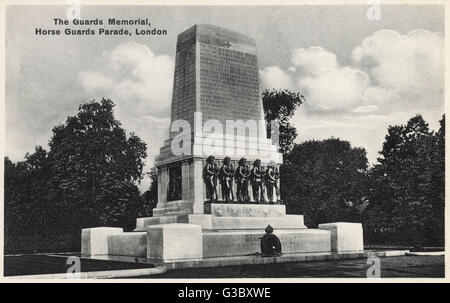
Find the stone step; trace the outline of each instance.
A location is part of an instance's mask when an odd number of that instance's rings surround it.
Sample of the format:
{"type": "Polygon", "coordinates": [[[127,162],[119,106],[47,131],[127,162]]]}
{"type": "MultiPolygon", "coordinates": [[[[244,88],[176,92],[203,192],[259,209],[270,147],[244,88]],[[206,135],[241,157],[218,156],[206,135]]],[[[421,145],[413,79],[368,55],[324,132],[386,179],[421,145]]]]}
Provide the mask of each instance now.
{"type": "Polygon", "coordinates": [[[166,208],[175,207],[192,207],[193,203],[194,202],[190,202],[182,200],[179,200],[175,201],[171,201],[166,203],[166,208]]]}
{"type": "Polygon", "coordinates": [[[166,210],[165,213],[166,216],[180,215],[184,215],[191,214],[193,213],[192,209],[175,209],[173,210],[166,210]]]}
{"type": "MultiPolygon", "coordinates": [[[[261,238],[265,235],[265,231],[247,230],[207,231],[204,230],[198,234],[200,238],[203,258],[218,257],[252,255],[260,253],[260,248],[261,238]]],[[[309,229],[275,229],[274,233],[280,240],[283,253],[331,252],[331,232],[327,230],[309,229]]],[[[158,239],[150,239],[155,243],[147,242],[149,240],[147,231],[140,232],[127,232],[108,236],[108,255],[123,256],[148,257],[148,249],[158,241],[158,239]]],[[[172,243],[168,243],[168,246],[160,249],[178,249],[179,244],[176,239],[172,239],[172,243]]],[[[150,226],[153,228],[160,226],[190,226],[194,227],[199,225],[183,224],[164,224],[150,226]]],[[[168,253],[184,254],[181,251],[168,253]]]]}
{"type": "Polygon", "coordinates": [[[165,209],[161,208],[154,208],[153,211],[153,217],[157,217],[164,216],[165,214],[165,209]]]}
{"type": "Polygon", "coordinates": [[[178,211],[191,210],[193,209],[193,205],[191,204],[192,205],[178,206],[173,206],[167,207],[165,208],[165,212],[172,211],[178,211]]]}
{"type": "Polygon", "coordinates": [[[136,221],[136,227],[133,231],[142,231],[147,230],[149,226],[158,224],[177,223],[188,223],[188,215],[175,215],[173,216],[149,217],[137,218],[136,221]]]}
{"type": "Polygon", "coordinates": [[[153,217],[160,217],[167,216],[192,214],[193,213],[193,209],[191,208],[181,209],[173,208],[171,209],[158,209],[156,212],[154,208],[153,211],[153,217]]]}
{"type": "Polygon", "coordinates": [[[201,225],[203,230],[229,230],[250,229],[263,231],[270,224],[275,229],[302,229],[307,227],[304,224],[304,219],[302,215],[290,215],[270,217],[217,217],[212,215],[198,214],[189,214],[189,223],[201,225]]]}
{"type": "Polygon", "coordinates": [[[208,214],[219,217],[271,217],[282,216],[286,215],[286,206],[278,204],[277,205],[263,204],[241,204],[213,203],[211,204],[205,204],[205,213],[208,214]]]}
{"type": "Polygon", "coordinates": [[[153,216],[156,217],[186,214],[193,213],[193,203],[191,202],[187,202],[182,200],[179,200],[175,201],[167,202],[164,208],[154,208],[153,211],[153,216]]]}
{"type": "MultiPolygon", "coordinates": [[[[212,257],[238,256],[245,255],[250,255],[260,253],[260,242],[265,233],[264,231],[244,230],[238,231],[204,231],[202,235],[203,243],[203,258],[212,257]]],[[[313,229],[278,229],[273,232],[280,240],[282,247],[282,253],[295,253],[318,252],[331,252],[331,235],[329,231],[313,229]]]]}

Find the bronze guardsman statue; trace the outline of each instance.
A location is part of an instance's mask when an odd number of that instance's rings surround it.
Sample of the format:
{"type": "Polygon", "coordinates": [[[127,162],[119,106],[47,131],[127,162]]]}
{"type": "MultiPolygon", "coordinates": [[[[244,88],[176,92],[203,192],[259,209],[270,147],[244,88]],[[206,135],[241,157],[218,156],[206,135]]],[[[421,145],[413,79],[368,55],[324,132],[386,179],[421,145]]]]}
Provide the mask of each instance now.
{"type": "Polygon", "coordinates": [[[207,198],[211,203],[215,201],[217,201],[218,197],[217,190],[217,180],[218,170],[217,166],[214,162],[215,158],[212,155],[208,157],[206,161],[206,165],[203,170],[203,179],[206,186],[206,194],[207,198]]]}
{"type": "Polygon", "coordinates": [[[228,156],[224,158],[223,163],[220,169],[219,174],[220,182],[221,180],[222,198],[227,204],[230,200],[230,195],[232,203],[234,200],[233,185],[232,187],[234,172],[234,168],[232,164],[230,163],[230,159],[228,156]]]}
{"type": "Polygon", "coordinates": [[[167,200],[170,201],[180,200],[181,198],[181,178],[180,171],[179,171],[175,169],[169,169],[169,181],[167,195],[167,200]]]}
{"type": "Polygon", "coordinates": [[[265,181],[267,192],[268,199],[271,204],[274,202],[273,195],[273,190],[275,187],[275,193],[276,195],[275,202],[279,202],[279,197],[278,180],[280,176],[279,172],[274,161],[270,161],[268,165],[267,169],[265,173],[265,181]]]}
{"type": "Polygon", "coordinates": [[[248,188],[248,181],[250,174],[249,166],[247,165],[246,160],[245,158],[241,158],[238,163],[238,168],[236,169],[235,176],[235,180],[237,187],[237,198],[240,203],[249,201],[248,188]]]}
{"type": "Polygon", "coordinates": [[[253,164],[253,167],[250,173],[250,176],[252,187],[253,198],[256,203],[265,202],[264,193],[264,183],[263,185],[264,172],[262,168],[261,167],[261,161],[258,159],[256,159],[253,164]]]}

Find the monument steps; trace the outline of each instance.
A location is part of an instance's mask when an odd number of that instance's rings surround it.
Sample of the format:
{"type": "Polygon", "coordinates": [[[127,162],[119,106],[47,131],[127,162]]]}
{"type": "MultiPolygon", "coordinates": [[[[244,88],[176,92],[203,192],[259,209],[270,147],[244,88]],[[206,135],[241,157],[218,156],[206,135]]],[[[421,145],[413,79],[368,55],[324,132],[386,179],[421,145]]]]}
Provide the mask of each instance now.
{"type": "Polygon", "coordinates": [[[192,206],[191,208],[179,209],[180,208],[162,209],[154,209],[153,212],[154,217],[171,216],[180,215],[184,215],[191,214],[192,212],[192,206]]]}
{"type": "Polygon", "coordinates": [[[167,202],[165,207],[163,208],[157,208],[153,209],[153,217],[170,216],[188,214],[189,214],[193,212],[193,203],[191,202],[180,200],[175,201],[167,202]]]}
{"type": "Polygon", "coordinates": [[[165,215],[169,216],[178,215],[187,215],[192,213],[192,209],[176,210],[167,210],[166,208],[165,215]]]}
{"type": "Polygon", "coordinates": [[[237,230],[241,229],[258,230],[263,230],[270,224],[273,228],[296,229],[302,229],[307,228],[303,222],[303,216],[299,215],[286,215],[282,217],[215,217],[211,215],[196,215],[190,214],[188,215],[162,216],[158,217],[138,218],[137,221],[135,231],[140,231],[145,230],[150,226],[159,224],[178,223],[188,223],[201,225],[203,230],[237,230]]]}
{"type": "Polygon", "coordinates": [[[135,231],[146,230],[147,227],[158,224],[177,223],[185,223],[198,224],[205,230],[222,230],[243,229],[264,230],[269,224],[275,228],[297,228],[301,229],[305,228],[303,216],[287,214],[285,205],[253,204],[213,203],[205,206],[205,214],[193,214],[191,208],[179,209],[180,205],[192,207],[192,203],[186,203],[181,201],[177,201],[164,210],[164,212],[157,216],[144,218],[137,218],[135,231]]]}
{"type": "MultiPolygon", "coordinates": [[[[153,258],[155,254],[160,255],[163,248],[164,255],[163,260],[187,258],[191,253],[190,249],[195,247],[195,256],[200,258],[217,257],[228,257],[260,254],[261,239],[266,233],[261,229],[204,230],[199,224],[172,223],[166,224],[158,224],[149,226],[147,230],[136,232],[125,232],[120,228],[113,228],[103,227],[83,229],[82,234],[82,254],[95,255],[128,256],[153,258]]],[[[297,253],[363,251],[363,242],[362,227],[360,223],[337,222],[319,225],[319,229],[295,228],[291,229],[285,228],[277,228],[273,233],[280,239],[283,254],[297,253]]]]}
{"type": "Polygon", "coordinates": [[[188,223],[188,215],[175,215],[173,216],[169,216],[151,217],[147,217],[137,218],[136,221],[136,227],[133,231],[143,231],[147,230],[149,226],[160,224],[177,223],[188,223]]]}
{"type": "Polygon", "coordinates": [[[248,203],[244,204],[228,203],[211,203],[209,204],[205,204],[205,214],[210,214],[214,216],[221,217],[267,217],[286,216],[286,206],[281,204],[266,204],[248,203]]]}
{"type": "Polygon", "coordinates": [[[166,208],[177,207],[192,207],[193,203],[193,202],[186,201],[182,200],[178,200],[174,201],[171,201],[166,203],[166,208]]]}
{"type": "Polygon", "coordinates": [[[251,230],[264,230],[269,225],[276,229],[282,228],[299,229],[303,229],[307,227],[304,224],[303,216],[299,215],[290,215],[267,217],[259,217],[237,216],[219,217],[211,215],[206,215],[194,214],[189,216],[189,223],[201,225],[203,230],[242,230],[246,229],[251,230]]]}
{"type": "MultiPolygon", "coordinates": [[[[260,242],[265,233],[263,230],[239,229],[241,230],[203,230],[201,234],[201,238],[203,250],[203,257],[240,256],[260,253],[260,242]]],[[[321,252],[327,252],[331,251],[331,238],[330,231],[326,230],[310,229],[277,229],[276,234],[280,239],[284,253],[321,252]]],[[[116,255],[142,257],[147,256],[147,252],[151,243],[147,243],[148,239],[147,231],[142,231],[138,232],[126,232],[108,236],[108,255],[116,255]]],[[[151,225],[153,228],[159,226],[167,226],[168,224],[151,225]]]]}

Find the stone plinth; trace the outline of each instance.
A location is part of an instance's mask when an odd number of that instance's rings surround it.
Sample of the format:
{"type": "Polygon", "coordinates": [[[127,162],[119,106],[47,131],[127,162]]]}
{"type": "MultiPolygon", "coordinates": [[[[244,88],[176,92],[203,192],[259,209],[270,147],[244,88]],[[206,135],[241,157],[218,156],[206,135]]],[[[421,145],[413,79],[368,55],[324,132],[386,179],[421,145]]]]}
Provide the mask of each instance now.
{"type": "Polygon", "coordinates": [[[194,258],[202,258],[203,254],[202,241],[202,230],[200,225],[176,223],[170,224],[163,224],[151,226],[147,232],[147,258],[157,260],[174,260],[194,258]]]}
{"type": "Polygon", "coordinates": [[[174,201],[168,202],[166,203],[164,208],[160,208],[158,207],[153,209],[153,214],[155,217],[166,216],[172,216],[181,215],[185,214],[185,215],[193,213],[193,202],[183,201],[184,200],[180,200],[178,201],[174,201]]]}
{"type": "Polygon", "coordinates": [[[253,204],[236,204],[214,203],[205,205],[205,214],[174,215],[143,218],[136,219],[136,227],[135,231],[142,231],[147,230],[150,226],[158,224],[177,223],[188,223],[201,225],[202,229],[209,230],[215,229],[219,230],[246,229],[251,229],[264,230],[269,224],[276,229],[281,229],[306,228],[302,215],[286,215],[286,210],[285,205],[253,204]]]}
{"type": "Polygon", "coordinates": [[[363,234],[362,223],[357,223],[337,222],[335,223],[319,224],[318,228],[323,230],[327,230],[331,232],[331,243],[332,251],[336,252],[353,251],[361,251],[364,249],[363,242],[363,234]]]}
{"type": "Polygon", "coordinates": [[[224,217],[219,217],[211,215],[200,215],[194,214],[189,216],[189,223],[197,224],[201,225],[203,229],[212,230],[210,229],[221,230],[237,230],[242,229],[246,230],[250,229],[263,230],[270,224],[275,229],[296,229],[306,228],[303,222],[303,216],[299,215],[291,215],[268,217],[236,217],[232,216],[224,217]]]}
{"type": "Polygon", "coordinates": [[[147,217],[137,218],[136,221],[136,227],[134,231],[138,231],[147,230],[148,227],[152,225],[162,224],[177,223],[188,223],[188,215],[175,215],[173,216],[167,216],[147,217]]]}
{"type": "Polygon", "coordinates": [[[205,204],[205,214],[211,214],[218,217],[273,217],[282,216],[286,215],[286,209],[285,205],[254,204],[241,204],[214,203],[210,204],[205,204]]]}
{"type": "Polygon", "coordinates": [[[84,255],[106,255],[109,253],[108,246],[108,236],[113,235],[124,233],[122,228],[104,227],[96,227],[94,228],[88,228],[82,229],[81,242],[81,253],[84,255]]]}
{"type": "MultiPolygon", "coordinates": [[[[261,238],[265,235],[264,231],[222,231],[218,232],[214,231],[203,233],[203,257],[235,256],[256,254],[260,253],[260,244],[261,238]]],[[[325,230],[300,229],[296,230],[281,230],[279,229],[274,231],[274,234],[279,237],[282,247],[282,253],[320,252],[331,252],[331,241],[330,232],[325,230]]]]}
{"type": "Polygon", "coordinates": [[[132,256],[141,257],[146,257],[147,253],[147,232],[127,232],[124,233],[113,235],[108,236],[108,255],[132,256]]]}

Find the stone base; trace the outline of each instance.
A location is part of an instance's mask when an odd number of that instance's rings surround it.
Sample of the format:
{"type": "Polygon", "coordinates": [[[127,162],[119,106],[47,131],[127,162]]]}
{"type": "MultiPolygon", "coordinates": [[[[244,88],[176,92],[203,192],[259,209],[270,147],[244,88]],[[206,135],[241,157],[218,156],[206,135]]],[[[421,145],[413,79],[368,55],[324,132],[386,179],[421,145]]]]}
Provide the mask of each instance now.
{"type": "MultiPolygon", "coordinates": [[[[285,205],[251,204],[237,204],[213,203],[208,206],[207,214],[184,214],[160,216],[137,219],[135,232],[125,233],[119,228],[98,228],[84,229],[82,233],[82,254],[102,254],[141,257],[164,262],[191,259],[198,259],[214,257],[225,257],[251,255],[260,253],[260,242],[265,233],[265,228],[270,224],[274,229],[274,234],[280,238],[283,253],[288,254],[294,253],[351,252],[363,250],[362,224],[340,222],[319,225],[319,229],[306,229],[301,215],[287,215],[285,205]]],[[[179,209],[184,207],[186,203],[182,201],[173,201],[170,206],[179,209]]]]}
{"type": "Polygon", "coordinates": [[[218,217],[210,215],[194,215],[189,215],[188,219],[189,223],[197,224],[201,225],[204,230],[258,230],[263,231],[269,224],[277,230],[280,229],[307,229],[303,222],[303,216],[299,215],[290,215],[271,217],[218,217]]]}
{"type": "MultiPolygon", "coordinates": [[[[265,233],[264,231],[227,231],[215,232],[212,231],[203,233],[203,257],[238,256],[256,254],[260,253],[260,242],[265,233]]],[[[274,230],[274,234],[279,237],[282,247],[282,253],[322,252],[331,252],[331,239],[329,231],[321,230],[304,229],[294,230],[280,230],[274,230]]]]}
{"type": "Polygon", "coordinates": [[[133,231],[145,231],[147,230],[149,226],[160,224],[179,223],[189,223],[188,218],[189,215],[175,215],[171,216],[149,217],[137,218],[136,221],[136,227],[133,231]]]}
{"type": "Polygon", "coordinates": [[[331,233],[331,243],[333,252],[358,251],[362,251],[364,247],[363,244],[363,234],[362,223],[337,222],[335,223],[319,224],[318,228],[324,230],[329,230],[331,233]]]}
{"type": "Polygon", "coordinates": [[[151,226],[147,232],[147,257],[148,259],[168,261],[169,260],[176,260],[194,258],[203,258],[202,245],[202,233],[201,226],[192,224],[171,223],[173,224],[163,224],[151,226]]]}
{"type": "Polygon", "coordinates": [[[86,228],[82,230],[81,239],[81,255],[106,255],[109,253],[108,248],[108,236],[118,234],[124,233],[122,228],[107,227],[96,227],[94,228],[86,228]]]}
{"type": "MultiPolygon", "coordinates": [[[[136,227],[135,231],[145,231],[151,226],[158,224],[177,223],[189,223],[202,225],[202,229],[212,230],[222,230],[253,229],[264,230],[269,224],[276,229],[305,228],[302,215],[286,215],[286,209],[285,205],[253,204],[238,204],[214,203],[212,204],[205,204],[205,214],[184,214],[159,216],[144,218],[138,218],[136,221],[136,227]]],[[[178,214],[180,205],[187,205],[182,201],[170,202],[170,206],[177,210],[178,214]]]]}
{"type": "Polygon", "coordinates": [[[147,253],[147,232],[128,232],[115,235],[110,235],[108,238],[108,254],[113,255],[131,256],[142,257],[146,257],[147,253]]]}
{"type": "Polygon", "coordinates": [[[286,215],[286,209],[285,205],[255,204],[257,203],[251,204],[252,203],[246,204],[218,203],[206,203],[205,206],[205,214],[211,214],[218,217],[275,217],[282,216],[286,215]]]}

